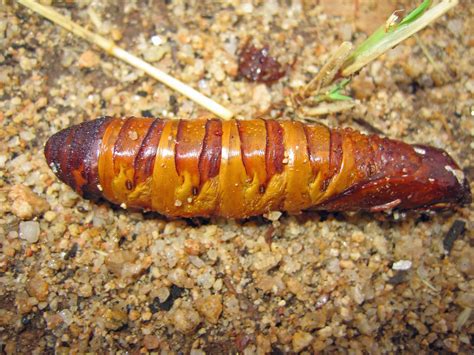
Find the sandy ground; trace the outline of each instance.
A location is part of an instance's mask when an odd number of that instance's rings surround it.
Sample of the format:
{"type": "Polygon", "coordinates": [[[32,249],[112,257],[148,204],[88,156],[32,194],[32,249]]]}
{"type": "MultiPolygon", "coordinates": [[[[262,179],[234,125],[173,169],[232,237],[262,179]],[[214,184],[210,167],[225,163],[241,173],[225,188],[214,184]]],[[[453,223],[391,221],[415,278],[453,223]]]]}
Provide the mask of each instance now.
{"type": "MultiPolygon", "coordinates": [[[[131,213],[105,203],[95,204],[82,199],[54,177],[44,160],[42,148],[47,138],[59,129],[103,115],[150,115],[164,117],[199,117],[204,110],[150,78],[15,4],[0,9],[0,349],[7,353],[97,352],[226,353],[347,352],[473,352],[474,326],[471,315],[474,304],[473,205],[444,213],[348,214],[307,213],[296,216],[283,215],[273,223],[261,217],[243,221],[223,220],[168,220],[152,214],[131,213]]],[[[380,2],[375,7],[363,1],[267,1],[243,2],[127,1],[80,1],[52,1],[55,8],[88,28],[115,40],[118,44],[229,107],[243,118],[261,114],[312,78],[331,53],[344,40],[359,42],[397,7],[411,8],[414,2],[380,2]],[[271,86],[237,78],[238,50],[250,37],[257,45],[267,44],[280,63],[292,65],[283,78],[271,86]]],[[[364,69],[352,82],[350,93],[359,100],[355,108],[344,113],[320,118],[324,124],[350,126],[366,132],[376,131],[405,141],[429,144],[446,149],[459,163],[470,180],[474,182],[474,63],[473,2],[467,1],[418,35],[435,61],[431,63],[415,39],[410,39],[364,69]]]]}

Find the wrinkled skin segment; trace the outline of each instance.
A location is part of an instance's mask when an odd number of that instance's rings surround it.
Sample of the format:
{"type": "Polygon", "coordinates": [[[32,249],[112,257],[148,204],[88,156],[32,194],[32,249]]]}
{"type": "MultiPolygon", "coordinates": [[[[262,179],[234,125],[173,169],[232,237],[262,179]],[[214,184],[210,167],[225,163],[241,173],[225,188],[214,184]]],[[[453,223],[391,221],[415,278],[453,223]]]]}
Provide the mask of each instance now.
{"type": "Polygon", "coordinates": [[[60,179],[86,198],[93,199],[104,198],[123,207],[152,210],[164,215],[177,217],[216,216],[244,218],[277,210],[295,213],[306,210],[349,211],[365,210],[372,211],[449,208],[470,203],[471,195],[468,182],[459,167],[446,152],[429,146],[413,145],[376,136],[367,136],[351,129],[330,129],[323,125],[261,119],[224,121],[219,119],[165,120],[150,118],[116,118],[104,117],[60,131],[49,139],[45,147],[45,154],[48,164],[60,179]]]}

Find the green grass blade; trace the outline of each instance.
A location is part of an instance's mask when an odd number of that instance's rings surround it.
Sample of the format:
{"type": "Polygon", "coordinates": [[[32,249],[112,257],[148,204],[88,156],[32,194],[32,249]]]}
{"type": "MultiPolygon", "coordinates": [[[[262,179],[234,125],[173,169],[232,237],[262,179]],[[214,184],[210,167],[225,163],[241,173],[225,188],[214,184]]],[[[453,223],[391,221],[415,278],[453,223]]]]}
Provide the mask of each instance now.
{"type": "Polygon", "coordinates": [[[379,56],[422,29],[458,4],[459,0],[444,0],[430,8],[431,1],[425,0],[422,4],[405,17],[399,24],[387,29],[386,25],[380,27],[351,53],[348,58],[342,66],[341,75],[345,77],[349,76],[356,72],[373,60],[379,56]]]}
{"type": "Polygon", "coordinates": [[[425,0],[424,2],[409,14],[400,22],[398,26],[400,26],[405,25],[412,22],[417,18],[423,14],[430,6],[432,2],[431,0],[425,0]]]}

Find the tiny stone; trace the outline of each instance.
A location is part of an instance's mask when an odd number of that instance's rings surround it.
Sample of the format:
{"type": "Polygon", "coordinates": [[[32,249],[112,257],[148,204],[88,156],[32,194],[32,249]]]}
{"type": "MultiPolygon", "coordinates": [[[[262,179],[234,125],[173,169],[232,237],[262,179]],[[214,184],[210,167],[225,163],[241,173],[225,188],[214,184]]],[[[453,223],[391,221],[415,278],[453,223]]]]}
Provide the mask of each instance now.
{"type": "Polygon", "coordinates": [[[148,48],[147,48],[145,52],[143,54],[145,61],[150,62],[157,62],[161,60],[165,55],[167,53],[167,49],[163,46],[152,46],[148,48]]]}
{"type": "Polygon", "coordinates": [[[222,289],[223,283],[222,279],[218,278],[220,279],[218,279],[214,282],[213,286],[212,286],[215,291],[220,291],[222,289]]]}
{"type": "Polygon", "coordinates": [[[182,307],[184,308],[179,308],[175,310],[171,313],[171,319],[170,317],[171,322],[176,328],[180,332],[185,334],[189,334],[193,332],[201,322],[201,319],[199,315],[193,308],[189,307],[182,307]]]}
{"type": "Polygon", "coordinates": [[[55,212],[51,211],[47,211],[44,215],[44,219],[49,222],[51,222],[56,218],[57,214],[55,212]]]}
{"type": "Polygon", "coordinates": [[[91,297],[93,294],[93,289],[91,285],[89,284],[83,284],[79,289],[79,295],[82,297],[91,297]]]}
{"type": "Polygon", "coordinates": [[[222,67],[218,66],[216,66],[214,73],[213,71],[214,78],[215,78],[217,82],[221,82],[226,78],[225,73],[222,67]]]}
{"type": "Polygon", "coordinates": [[[271,101],[271,96],[270,92],[268,88],[265,84],[259,84],[254,87],[252,101],[261,111],[265,111],[270,107],[271,101]]]}
{"type": "Polygon", "coordinates": [[[340,263],[340,267],[344,269],[352,269],[356,266],[355,265],[351,260],[341,260],[340,263]]]}
{"type": "Polygon", "coordinates": [[[14,313],[4,309],[0,309],[0,327],[5,327],[9,325],[13,320],[15,315],[14,314],[14,313]]]}
{"type": "Polygon", "coordinates": [[[201,254],[202,250],[202,247],[200,242],[194,239],[186,239],[184,242],[184,248],[185,252],[189,255],[197,256],[197,255],[201,254]]]}
{"type": "Polygon", "coordinates": [[[204,297],[197,300],[195,304],[198,311],[207,321],[213,324],[217,324],[219,318],[222,312],[223,307],[222,306],[222,295],[212,295],[210,296],[204,297]]]}
{"type": "Polygon", "coordinates": [[[46,200],[36,195],[29,187],[22,185],[14,185],[10,190],[8,195],[11,205],[11,210],[18,218],[26,220],[41,215],[49,209],[49,205],[46,200]]]}
{"type": "Polygon", "coordinates": [[[465,308],[470,308],[474,309],[474,291],[470,292],[460,292],[458,297],[456,298],[455,303],[465,308]]]}
{"type": "Polygon", "coordinates": [[[26,240],[29,243],[34,243],[38,242],[40,233],[40,226],[38,222],[36,221],[27,221],[25,222],[20,222],[19,227],[19,235],[20,239],[26,240]]]}
{"type": "Polygon", "coordinates": [[[273,211],[266,214],[265,217],[271,221],[278,221],[278,220],[282,215],[282,213],[278,211],[273,211]]]}
{"type": "Polygon", "coordinates": [[[413,263],[409,260],[399,260],[392,265],[392,269],[395,270],[407,270],[411,268],[412,264],[413,263]]]}
{"type": "Polygon", "coordinates": [[[117,309],[107,309],[104,314],[105,323],[105,327],[110,330],[117,330],[121,328],[127,323],[128,319],[128,317],[126,313],[121,310],[117,309]]]}
{"type": "Polygon", "coordinates": [[[54,314],[46,317],[47,327],[52,330],[57,328],[59,325],[63,323],[63,318],[58,314],[54,314]]]}
{"type": "Polygon", "coordinates": [[[182,287],[186,287],[184,286],[188,284],[188,278],[186,273],[183,269],[180,268],[172,269],[168,275],[168,280],[170,281],[177,286],[182,287]]]}
{"type": "Polygon", "coordinates": [[[115,87],[106,87],[106,88],[102,90],[101,95],[104,100],[109,101],[117,94],[117,91],[115,87]]]}
{"type": "Polygon", "coordinates": [[[316,329],[324,327],[327,319],[326,312],[321,310],[322,311],[318,311],[305,314],[301,321],[301,325],[305,331],[312,331],[316,329]]]}
{"type": "Polygon", "coordinates": [[[332,331],[333,331],[331,326],[327,326],[321,329],[317,332],[318,336],[322,338],[328,338],[332,335],[332,331]]]}
{"type": "Polygon", "coordinates": [[[189,261],[197,268],[203,268],[201,267],[205,266],[205,262],[199,257],[198,256],[190,255],[189,257],[189,261]]]}
{"type": "Polygon", "coordinates": [[[159,339],[157,336],[153,335],[145,335],[143,342],[145,347],[149,350],[153,350],[158,348],[160,344],[159,339]]]}
{"type": "Polygon", "coordinates": [[[153,45],[158,46],[162,44],[163,42],[162,38],[158,35],[155,35],[151,37],[151,41],[153,45]]]}
{"type": "Polygon", "coordinates": [[[462,251],[456,261],[456,266],[458,270],[466,274],[470,278],[474,277],[474,247],[472,247],[466,246],[462,251]]]}
{"type": "Polygon", "coordinates": [[[39,301],[45,301],[47,298],[49,291],[48,292],[49,286],[49,285],[41,276],[37,275],[35,275],[28,280],[26,287],[28,294],[35,298],[39,301]]]}
{"type": "Polygon", "coordinates": [[[292,342],[293,350],[297,353],[301,351],[309,345],[313,339],[312,335],[306,332],[301,331],[297,331],[293,336],[292,338],[292,342]]]}
{"type": "Polygon", "coordinates": [[[131,321],[135,321],[139,319],[140,317],[140,313],[138,311],[134,310],[133,310],[129,312],[129,316],[128,316],[131,321]]]}
{"type": "Polygon", "coordinates": [[[143,313],[141,318],[142,318],[143,321],[149,321],[152,317],[152,313],[148,311],[147,311],[143,313]]]}
{"type": "Polygon", "coordinates": [[[327,265],[327,271],[333,273],[339,273],[341,269],[340,268],[340,263],[339,259],[335,258],[332,258],[328,260],[327,265]]]}
{"type": "Polygon", "coordinates": [[[365,240],[365,236],[364,233],[360,232],[361,231],[357,231],[353,233],[351,237],[353,242],[357,243],[361,243],[365,240]]]}
{"type": "Polygon", "coordinates": [[[282,258],[281,254],[279,254],[271,252],[259,252],[254,255],[254,259],[253,268],[256,270],[267,270],[271,269],[280,263],[280,262],[282,258]]]}
{"type": "Polygon", "coordinates": [[[90,50],[86,50],[88,51],[83,52],[79,58],[78,63],[78,64],[80,68],[91,68],[97,66],[100,62],[100,57],[94,52],[90,50]]]}
{"type": "Polygon", "coordinates": [[[117,28],[113,28],[111,31],[111,36],[114,41],[120,41],[123,37],[123,35],[121,31],[117,28]]]}
{"type": "Polygon", "coordinates": [[[162,287],[157,290],[156,294],[159,299],[161,303],[163,303],[169,298],[170,294],[170,292],[169,288],[165,287],[162,287]]]}

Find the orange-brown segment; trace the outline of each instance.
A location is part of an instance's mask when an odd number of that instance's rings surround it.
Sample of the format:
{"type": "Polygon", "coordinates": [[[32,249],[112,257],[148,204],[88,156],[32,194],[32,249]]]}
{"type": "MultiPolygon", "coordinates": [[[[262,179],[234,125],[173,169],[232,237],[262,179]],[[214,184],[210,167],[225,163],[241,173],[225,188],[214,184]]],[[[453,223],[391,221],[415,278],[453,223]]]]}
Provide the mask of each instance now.
{"type": "Polygon", "coordinates": [[[311,206],[311,199],[309,191],[309,184],[313,175],[308,155],[308,148],[303,124],[299,122],[289,121],[282,122],[284,134],[284,145],[285,149],[283,162],[285,166],[286,181],[285,188],[285,197],[283,210],[295,213],[308,208],[311,206]]]}
{"type": "Polygon", "coordinates": [[[259,188],[260,193],[264,192],[265,187],[264,185],[267,179],[267,175],[265,158],[266,150],[266,135],[265,120],[248,120],[236,121],[238,129],[241,146],[241,151],[243,163],[245,167],[248,178],[252,180],[256,178],[261,188],[259,188]]]}
{"type": "Polygon", "coordinates": [[[115,177],[113,185],[116,198],[123,201],[127,204],[129,195],[135,187],[134,177],[135,175],[135,161],[148,131],[154,120],[151,118],[135,118],[133,117],[126,120],[122,126],[119,134],[115,143],[113,155],[114,162],[114,169],[115,177]]]}
{"type": "Polygon", "coordinates": [[[115,118],[110,123],[104,133],[100,147],[99,162],[98,161],[99,181],[100,190],[102,190],[104,197],[108,200],[114,203],[119,204],[124,202],[116,198],[116,191],[114,190],[113,183],[115,177],[114,158],[114,147],[122,126],[124,124],[125,120],[119,118],[115,118]]]}
{"type": "MultiPolygon", "coordinates": [[[[178,128],[176,143],[176,149],[175,162],[178,175],[182,177],[187,175],[194,190],[196,194],[200,185],[200,172],[199,167],[200,157],[202,153],[204,144],[204,140],[206,133],[206,120],[180,120],[178,128]]],[[[216,173],[212,172],[211,175],[216,173]]]]}

